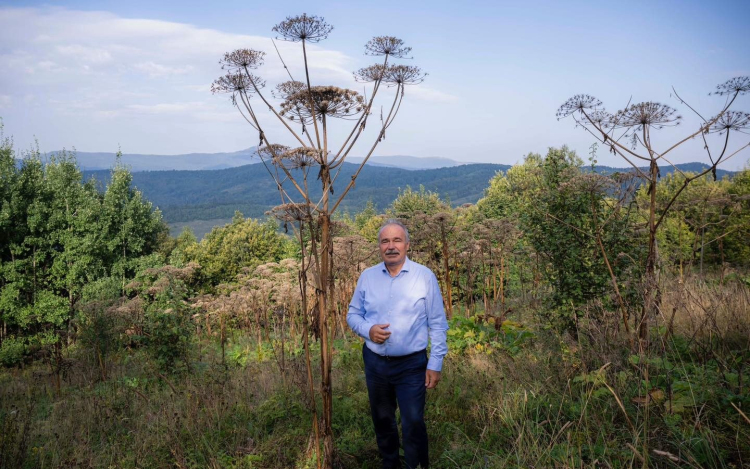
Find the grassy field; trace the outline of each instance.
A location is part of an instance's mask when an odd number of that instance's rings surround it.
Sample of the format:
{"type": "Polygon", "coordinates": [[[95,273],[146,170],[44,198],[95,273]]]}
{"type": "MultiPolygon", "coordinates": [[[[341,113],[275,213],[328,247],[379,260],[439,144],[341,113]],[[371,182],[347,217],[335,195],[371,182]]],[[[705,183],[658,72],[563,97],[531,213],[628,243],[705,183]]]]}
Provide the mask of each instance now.
{"type": "MultiPolygon", "coordinates": [[[[664,315],[656,320],[651,343],[639,353],[620,330],[617,315],[600,311],[593,304],[575,333],[560,334],[535,322],[536,312],[528,307],[497,330],[461,313],[451,323],[449,354],[439,388],[428,393],[427,415],[431,460],[434,468],[733,468],[750,467],[750,291],[742,282],[704,283],[676,284],[663,298],[664,315]]],[[[190,370],[164,375],[141,349],[122,350],[110,361],[107,381],[101,380],[96,362],[82,350],[71,346],[61,396],[56,396],[48,368],[40,362],[0,373],[0,467],[140,467],[315,468],[304,364],[300,352],[292,349],[282,371],[269,344],[259,344],[237,331],[227,345],[225,364],[215,337],[202,337],[195,342],[190,370]]],[[[379,468],[364,382],[360,340],[350,337],[336,339],[334,369],[334,432],[341,468],[379,468]]]]}

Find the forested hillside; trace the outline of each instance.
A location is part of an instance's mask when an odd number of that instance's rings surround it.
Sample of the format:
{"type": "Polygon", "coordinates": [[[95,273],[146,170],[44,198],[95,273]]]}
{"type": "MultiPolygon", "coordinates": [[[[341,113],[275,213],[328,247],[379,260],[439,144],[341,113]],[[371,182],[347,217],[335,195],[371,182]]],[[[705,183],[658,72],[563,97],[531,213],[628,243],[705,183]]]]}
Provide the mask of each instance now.
{"type": "MultiPolygon", "coordinates": [[[[647,251],[643,230],[650,194],[629,176],[590,174],[576,155],[564,148],[529,157],[501,173],[492,164],[429,172],[429,180],[438,185],[493,172],[486,186],[454,189],[451,205],[441,192],[404,189],[379,209],[372,204],[335,221],[334,254],[336,293],[331,328],[334,352],[334,436],[344,467],[378,467],[361,366],[361,342],[348,331],[343,317],[360,271],[378,261],[374,241],[385,217],[399,217],[411,229],[411,258],[430,267],[439,278],[451,327],[443,381],[429,396],[428,417],[435,467],[576,467],[604,461],[611,467],[626,467],[639,457],[662,469],[684,460],[691,467],[740,468],[750,457],[750,389],[747,378],[750,344],[750,249],[750,170],[724,179],[700,178],[679,194],[658,235],[662,314],[650,319],[648,341],[632,342],[643,300],[640,282],[647,251]],[[476,204],[455,206],[456,199],[479,190],[484,194],[476,204]]],[[[123,167],[112,169],[101,192],[83,178],[72,155],[62,155],[45,166],[33,153],[18,168],[10,141],[5,141],[0,156],[3,191],[0,195],[0,467],[67,466],[167,467],[177,460],[182,466],[251,467],[310,467],[314,457],[308,448],[313,425],[305,363],[318,380],[319,327],[302,306],[313,294],[301,297],[298,270],[312,241],[304,230],[303,245],[279,231],[277,221],[236,217],[198,242],[189,231],[171,239],[146,196],[132,187],[140,182],[123,167]]],[[[143,173],[142,186],[167,181],[162,197],[210,197],[213,173],[143,173]]],[[[659,182],[656,201],[661,211],[680,188],[685,174],[667,174],[659,182]]],[[[211,200],[251,193],[250,176],[224,172],[229,189],[211,200]]],[[[365,194],[379,194],[379,183],[395,185],[388,171],[370,168],[374,180],[362,179],[365,194]]],[[[271,205],[273,189],[259,176],[251,181],[269,192],[263,202],[271,205]]]]}
{"type": "MultiPolygon", "coordinates": [[[[279,203],[279,196],[274,184],[263,165],[254,164],[225,170],[201,171],[169,171],[133,173],[133,184],[160,208],[168,222],[220,218],[231,218],[236,209],[250,217],[262,217],[266,211],[279,203]]],[[[497,171],[508,170],[508,165],[475,164],[419,171],[365,165],[361,178],[342,206],[344,210],[361,211],[370,200],[381,211],[407,186],[417,188],[423,184],[427,190],[438,192],[450,200],[452,204],[475,203],[482,195],[487,183],[497,171]]],[[[355,164],[345,163],[334,185],[334,192],[343,190],[357,168],[355,164]]],[[[99,181],[107,181],[109,172],[105,171],[85,172],[86,179],[92,177],[99,181]]],[[[320,198],[320,188],[313,188],[312,195],[320,198]]]]}
{"type": "MultiPolygon", "coordinates": [[[[230,219],[236,210],[249,217],[263,217],[268,210],[279,203],[278,193],[264,166],[254,164],[229,169],[197,171],[161,171],[132,173],[133,185],[161,210],[167,222],[187,222],[195,220],[230,219]]],[[[409,170],[389,167],[365,166],[362,172],[363,176],[342,204],[342,210],[353,212],[363,210],[369,200],[377,210],[384,210],[407,186],[417,189],[422,185],[426,190],[438,193],[455,207],[467,203],[476,203],[483,195],[489,180],[499,171],[507,171],[511,166],[498,164],[470,164],[458,166],[426,170],[409,170]]],[[[334,184],[334,192],[340,191],[350,180],[358,165],[345,163],[337,180],[334,184]]],[[[93,178],[105,185],[110,171],[87,171],[83,173],[86,179],[93,178]]],[[[599,166],[594,171],[604,174],[632,171],[631,169],[599,166]]],[[[704,169],[706,165],[695,163],[677,165],[681,171],[696,171],[704,169]]],[[[720,169],[716,174],[720,178],[733,173],[720,169]]],[[[320,189],[316,185],[311,193],[320,198],[320,189]]],[[[673,172],[671,167],[664,170],[665,176],[673,172]]]]}

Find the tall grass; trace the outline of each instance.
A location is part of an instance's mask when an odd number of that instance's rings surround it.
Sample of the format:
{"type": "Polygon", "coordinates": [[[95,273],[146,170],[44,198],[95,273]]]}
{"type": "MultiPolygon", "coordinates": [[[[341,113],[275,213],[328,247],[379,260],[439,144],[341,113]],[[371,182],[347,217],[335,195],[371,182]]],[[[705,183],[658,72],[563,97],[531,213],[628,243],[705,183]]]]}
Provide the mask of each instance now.
{"type": "MultiPolygon", "coordinates": [[[[750,293],[743,283],[690,281],[663,289],[662,313],[652,331],[653,342],[638,354],[618,327],[619,313],[598,312],[596,303],[589,305],[592,319],[579,320],[577,333],[562,335],[533,321],[539,312],[527,309],[512,318],[515,325],[499,331],[473,320],[455,319],[440,387],[429,392],[426,414],[433,467],[440,468],[737,468],[750,466],[750,366],[750,293]]],[[[125,350],[115,354],[104,382],[95,363],[73,347],[67,359],[71,363],[59,398],[46,369],[36,365],[0,372],[0,467],[121,467],[300,468],[316,466],[310,444],[311,425],[302,359],[290,353],[284,374],[273,357],[249,337],[239,336],[229,340],[226,367],[216,338],[202,337],[190,373],[164,375],[143,350],[125,350]]],[[[335,343],[334,380],[334,429],[341,468],[375,468],[380,466],[370,417],[359,341],[351,338],[335,343]]]]}

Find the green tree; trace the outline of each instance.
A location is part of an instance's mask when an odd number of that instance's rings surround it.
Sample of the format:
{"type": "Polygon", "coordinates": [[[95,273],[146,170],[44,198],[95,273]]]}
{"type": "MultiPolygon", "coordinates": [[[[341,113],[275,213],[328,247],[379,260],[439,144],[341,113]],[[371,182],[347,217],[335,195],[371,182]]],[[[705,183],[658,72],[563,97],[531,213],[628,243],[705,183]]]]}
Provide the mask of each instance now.
{"type": "Polygon", "coordinates": [[[135,273],[132,260],[157,250],[164,233],[168,229],[162,219],[159,209],[154,209],[151,203],[144,199],[143,194],[132,186],[132,174],[118,162],[112,171],[110,181],[103,196],[102,207],[102,231],[106,245],[107,264],[111,266],[111,275],[121,278],[123,287],[127,278],[131,278],[135,273]]]}
{"type": "Polygon", "coordinates": [[[234,282],[237,275],[245,268],[253,269],[259,265],[268,262],[278,262],[293,250],[289,238],[277,232],[277,225],[272,219],[264,222],[253,219],[246,219],[237,211],[231,223],[223,227],[214,228],[200,243],[190,243],[190,235],[186,233],[181,242],[185,244],[184,260],[196,262],[200,265],[204,287],[211,288],[221,283],[234,282]]]}

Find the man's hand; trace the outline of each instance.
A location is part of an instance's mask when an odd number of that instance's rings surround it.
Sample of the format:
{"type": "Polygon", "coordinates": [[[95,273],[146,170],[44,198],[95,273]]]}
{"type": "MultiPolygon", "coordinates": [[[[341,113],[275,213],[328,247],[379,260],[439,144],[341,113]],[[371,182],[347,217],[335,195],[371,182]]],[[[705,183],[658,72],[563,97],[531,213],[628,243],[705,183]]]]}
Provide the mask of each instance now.
{"type": "Polygon", "coordinates": [[[426,372],[426,376],[425,385],[427,389],[432,389],[436,387],[441,378],[441,372],[436,371],[427,369],[426,372]]]}
{"type": "Polygon", "coordinates": [[[392,332],[384,330],[391,324],[377,324],[372,326],[369,332],[369,336],[372,341],[377,344],[382,344],[388,339],[392,332]]]}

